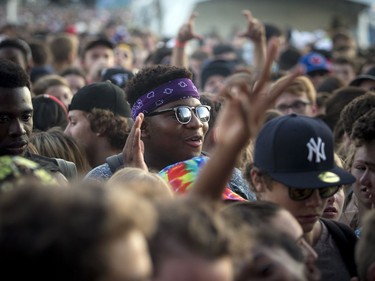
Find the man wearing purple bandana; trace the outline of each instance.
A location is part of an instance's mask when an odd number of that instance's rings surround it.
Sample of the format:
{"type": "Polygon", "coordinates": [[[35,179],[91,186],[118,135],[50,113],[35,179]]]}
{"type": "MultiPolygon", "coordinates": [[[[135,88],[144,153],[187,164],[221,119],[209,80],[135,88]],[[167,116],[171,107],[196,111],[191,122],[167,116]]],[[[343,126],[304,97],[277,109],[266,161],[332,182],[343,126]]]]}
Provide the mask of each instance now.
{"type": "MultiPolygon", "coordinates": [[[[144,145],[144,161],[150,170],[159,171],[172,164],[190,159],[201,154],[205,135],[208,129],[208,123],[210,116],[210,107],[200,103],[200,96],[196,87],[191,80],[192,74],[185,68],[163,65],[157,65],[142,69],[127,83],[125,91],[132,110],[132,117],[134,121],[141,112],[144,116],[141,126],[141,139],[144,145]]],[[[107,163],[97,167],[87,174],[86,178],[91,179],[104,180],[110,178],[116,169],[124,166],[122,154],[108,158],[107,163]],[[114,166],[112,159],[116,161],[114,166]]],[[[249,189],[244,180],[234,186],[232,190],[249,200],[249,189]]]]}

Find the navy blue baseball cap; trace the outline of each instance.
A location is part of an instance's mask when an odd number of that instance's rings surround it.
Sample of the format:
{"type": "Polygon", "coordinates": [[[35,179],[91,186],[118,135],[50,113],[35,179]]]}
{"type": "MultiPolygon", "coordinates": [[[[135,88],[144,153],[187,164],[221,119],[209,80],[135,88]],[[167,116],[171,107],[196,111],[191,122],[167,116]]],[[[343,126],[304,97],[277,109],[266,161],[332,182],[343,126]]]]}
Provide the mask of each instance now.
{"type": "Polygon", "coordinates": [[[107,68],[102,70],[101,75],[101,81],[105,81],[109,80],[110,81],[117,86],[123,89],[128,81],[135,76],[134,75],[131,71],[130,71],[123,68],[107,68]]]}
{"type": "Polygon", "coordinates": [[[292,114],[276,118],[266,123],[260,132],[256,140],[254,152],[254,166],[265,172],[275,180],[289,187],[296,188],[319,188],[344,185],[353,183],[355,179],[352,175],[343,169],[336,166],[334,159],[334,145],[332,131],[322,120],[300,115],[292,114]]]}
{"type": "Polygon", "coordinates": [[[359,86],[361,85],[363,81],[369,80],[371,81],[375,81],[375,67],[372,67],[369,71],[364,74],[358,75],[355,79],[351,81],[349,85],[352,86],[359,86]]]}

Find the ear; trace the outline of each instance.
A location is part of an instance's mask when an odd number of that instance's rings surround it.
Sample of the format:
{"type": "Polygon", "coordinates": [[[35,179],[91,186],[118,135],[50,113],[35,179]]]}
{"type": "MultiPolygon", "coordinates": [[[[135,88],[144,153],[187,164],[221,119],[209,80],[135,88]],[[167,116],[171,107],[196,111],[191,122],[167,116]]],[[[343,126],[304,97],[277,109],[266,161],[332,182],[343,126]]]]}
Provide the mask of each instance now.
{"type": "Polygon", "coordinates": [[[367,270],[367,274],[366,278],[367,276],[366,280],[371,281],[375,281],[375,262],[372,262],[369,266],[367,270]]]}
{"type": "Polygon", "coordinates": [[[250,173],[253,186],[256,192],[260,194],[266,191],[266,187],[264,183],[264,182],[259,174],[259,172],[253,169],[252,169],[250,173]]]}
{"type": "Polygon", "coordinates": [[[95,135],[98,137],[104,136],[102,135],[105,133],[105,129],[103,128],[99,128],[97,129],[99,130],[95,131],[95,135]]]}

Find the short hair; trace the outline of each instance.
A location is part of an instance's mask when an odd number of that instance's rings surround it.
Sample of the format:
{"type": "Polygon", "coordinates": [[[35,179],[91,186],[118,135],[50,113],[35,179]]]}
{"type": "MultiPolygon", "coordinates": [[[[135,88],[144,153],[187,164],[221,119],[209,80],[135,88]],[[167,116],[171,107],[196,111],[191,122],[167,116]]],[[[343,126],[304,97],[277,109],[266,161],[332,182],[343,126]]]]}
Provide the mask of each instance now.
{"type": "Polygon", "coordinates": [[[280,70],[287,71],[291,69],[298,64],[302,54],[297,48],[291,47],[289,47],[280,53],[279,62],[278,60],[280,70]]]}
{"type": "Polygon", "coordinates": [[[29,45],[32,53],[32,57],[34,64],[34,66],[40,66],[44,65],[49,64],[51,55],[49,49],[43,41],[39,40],[34,40],[29,42],[29,45]]]}
{"type": "Polygon", "coordinates": [[[255,232],[255,236],[256,244],[265,246],[271,248],[279,247],[283,249],[288,253],[290,257],[299,262],[304,264],[305,258],[301,248],[297,244],[290,236],[286,235],[280,231],[276,229],[271,229],[264,226],[259,229],[259,230],[255,232]]]}
{"type": "Polygon", "coordinates": [[[355,72],[356,72],[356,64],[354,60],[347,57],[339,56],[340,57],[336,57],[332,59],[332,64],[348,64],[352,67],[355,72]]]}
{"type": "Polygon", "coordinates": [[[161,199],[171,199],[173,196],[172,189],[169,185],[159,174],[152,172],[146,171],[142,169],[134,167],[126,167],[119,170],[108,180],[107,185],[110,188],[122,188],[126,190],[131,190],[138,194],[142,197],[153,201],[161,199]]]}
{"type": "Polygon", "coordinates": [[[363,228],[362,232],[361,237],[358,242],[355,251],[355,260],[357,265],[357,269],[360,280],[367,280],[367,273],[369,268],[371,264],[375,262],[375,238],[374,234],[375,230],[375,210],[369,210],[365,215],[363,221],[363,228]]]}
{"type": "Polygon", "coordinates": [[[139,230],[147,236],[151,234],[155,221],[155,212],[151,204],[131,194],[123,191],[106,189],[93,185],[70,188],[52,188],[48,187],[28,186],[3,194],[0,198],[0,250],[2,254],[0,258],[1,264],[5,267],[3,273],[7,276],[11,276],[16,280],[21,280],[27,276],[40,281],[53,279],[57,280],[86,281],[99,280],[104,277],[109,269],[107,264],[106,249],[107,245],[118,238],[134,230],[139,230]]]}
{"type": "Polygon", "coordinates": [[[85,156],[84,151],[79,148],[79,146],[73,137],[66,135],[61,128],[55,127],[45,132],[35,132],[30,136],[30,141],[35,147],[40,155],[52,158],[59,158],[75,163],[77,170],[80,175],[86,174],[90,169],[89,165],[85,156]]]}
{"type": "Polygon", "coordinates": [[[5,59],[0,59],[0,87],[5,88],[12,88],[27,87],[29,90],[31,87],[29,77],[25,71],[17,64],[5,59]]]}
{"type": "Polygon", "coordinates": [[[358,146],[360,146],[367,143],[370,143],[375,140],[375,108],[372,108],[370,111],[358,119],[353,125],[353,127],[351,137],[355,142],[358,146]]]}
{"type": "Polygon", "coordinates": [[[65,86],[69,88],[69,85],[65,78],[64,78],[59,75],[54,74],[50,74],[42,77],[37,80],[33,87],[33,93],[38,96],[39,95],[45,94],[48,88],[54,86],[65,86]]]}
{"type": "Polygon", "coordinates": [[[276,25],[271,23],[266,23],[264,24],[265,30],[266,40],[267,44],[271,38],[274,37],[279,37],[283,35],[283,33],[281,29],[276,25]]]}
{"type": "Polygon", "coordinates": [[[148,58],[148,62],[153,65],[157,65],[161,64],[165,65],[169,65],[170,63],[169,57],[172,55],[172,48],[169,47],[164,45],[165,46],[158,47],[151,53],[150,54],[148,58]]]}
{"type": "Polygon", "coordinates": [[[357,87],[351,86],[340,88],[334,91],[332,95],[326,102],[326,115],[322,118],[329,127],[334,130],[338,121],[339,121],[341,112],[345,106],[351,102],[354,99],[366,93],[366,90],[357,87]]]}
{"type": "Polygon", "coordinates": [[[333,47],[335,48],[340,40],[344,40],[353,42],[355,41],[353,37],[350,33],[346,31],[341,30],[336,32],[332,35],[332,39],[333,47]]]}
{"type": "Polygon", "coordinates": [[[63,33],[54,37],[49,44],[52,56],[53,61],[57,63],[61,63],[69,61],[71,58],[70,59],[71,54],[77,54],[78,52],[78,47],[79,43],[77,37],[71,34],[67,33],[63,33]]]}
{"type": "Polygon", "coordinates": [[[92,111],[87,114],[87,118],[90,123],[90,127],[93,132],[100,132],[107,136],[110,144],[114,148],[122,150],[127,138],[131,128],[131,123],[130,119],[122,116],[116,115],[111,111],[107,110],[94,108],[92,111]]]}
{"type": "Polygon", "coordinates": [[[337,77],[335,76],[329,76],[325,78],[324,79],[319,85],[317,88],[317,92],[325,92],[331,94],[336,90],[345,86],[344,82],[337,77]]]}
{"type": "Polygon", "coordinates": [[[32,53],[29,44],[25,41],[21,39],[17,38],[8,38],[1,41],[0,42],[0,49],[7,48],[14,48],[19,50],[22,54],[24,59],[25,65],[29,65],[32,60],[32,53]]]}
{"type": "Polygon", "coordinates": [[[99,46],[105,47],[112,50],[113,52],[114,48],[114,45],[109,39],[105,37],[99,36],[100,37],[93,38],[87,42],[87,43],[84,47],[81,53],[81,58],[84,59],[87,52],[90,50],[99,46]]]}
{"type": "Polygon", "coordinates": [[[269,225],[271,222],[280,211],[285,209],[278,204],[266,201],[255,201],[253,202],[242,202],[234,203],[229,205],[225,208],[223,210],[224,213],[232,214],[234,216],[239,217],[252,226],[256,227],[260,225],[260,224],[264,224],[269,225]]]}
{"type": "Polygon", "coordinates": [[[70,75],[75,75],[79,76],[83,78],[86,84],[87,84],[87,79],[84,73],[80,68],[74,67],[69,67],[71,68],[67,68],[59,74],[61,75],[59,76],[64,77],[70,75]]]}
{"type": "Polygon", "coordinates": [[[155,267],[155,274],[158,275],[158,270],[165,259],[187,253],[193,254],[209,260],[214,260],[223,257],[232,255],[231,240],[231,232],[222,216],[218,213],[206,202],[182,200],[181,198],[158,205],[159,220],[156,232],[150,241],[150,251],[155,267]]]}
{"type": "MultiPolygon", "coordinates": [[[[317,103],[316,102],[316,91],[310,79],[305,76],[297,76],[284,91],[292,94],[297,96],[301,96],[305,93],[307,97],[307,99],[313,104],[317,103]]],[[[273,83],[272,88],[276,88],[281,84],[288,78],[286,76],[280,78],[276,81],[273,83]]]]}
{"type": "Polygon", "coordinates": [[[190,60],[197,60],[202,62],[209,58],[209,54],[205,51],[201,50],[195,50],[190,56],[190,60]]]}
{"type": "Polygon", "coordinates": [[[366,93],[354,99],[343,108],[340,115],[340,120],[342,120],[343,126],[345,131],[350,138],[351,137],[353,124],[362,116],[370,110],[375,107],[375,93],[371,92],[366,93]]]}
{"type": "Polygon", "coordinates": [[[146,67],[140,70],[132,79],[128,81],[125,87],[125,92],[127,96],[128,101],[132,107],[137,100],[137,99],[148,92],[157,87],[169,81],[180,78],[185,78],[192,79],[192,73],[186,69],[181,67],[162,65],[156,65],[154,66],[146,67]]]}
{"type": "Polygon", "coordinates": [[[33,129],[36,130],[45,131],[53,127],[57,126],[64,130],[68,123],[67,111],[63,103],[55,97],[50,95],[40,95],[32,98],[32,102],[34,110],[33,115],[33,129]]]}
{"type": "Polygon", "coordinates": [[[259,168],[252,163],[247,166],[246,169],[247,170],[245,175],[246,177],[250,182],[250,187],[252,190],[256,195],[258,199],[261,199],[261,195],[263,195],[257,191],[254,187],[254,183],[252,180],[251,174],[252,172],[256,173],[259,178],[259,179],[265,186],[268,190],[272,190],[273,188],[272,182],[275,180],[265,171],[259,168]]]}
{"type": "MultiPolygon", "coordinates": [[[[235,280],[242,281],[249,280],[249,276],[251,276],[254,271],[254,265],[256,269],[257,267],[254,261],[255,254],[263,251],[268,248],[272,254],[276,250],[281,250],[285,252],[289,257],[301,265],[301,269],[305,268],[304,263],[304,257],[303,252],[301,249],[293,239],[287,235],[285,235],[281,232],[276,229],[262,226],[255,229],[253,236],[254,244],[249,251],[248,255],[240,261],[239,265],[237,265],[236,272],[235,280]]],[[[286,266],[285,260],[282,266],[286,266]]],[[[259,269],[255,270],[259,272],[259,269]]],[[[279,261],[282,263],[284,261],[279,261]]]]}

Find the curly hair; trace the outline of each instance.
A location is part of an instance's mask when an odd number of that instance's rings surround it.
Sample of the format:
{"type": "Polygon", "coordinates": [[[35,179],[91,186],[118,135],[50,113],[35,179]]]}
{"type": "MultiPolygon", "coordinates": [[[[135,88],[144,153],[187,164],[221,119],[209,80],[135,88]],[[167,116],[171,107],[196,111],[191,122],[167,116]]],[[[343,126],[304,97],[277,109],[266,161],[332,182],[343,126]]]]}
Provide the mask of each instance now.
{"type": "Polygon", "coordinates": [[[127,96],[128,101],[132,107],[137,99],[141,96],[145,94],[155,88],[171,80],[182,78],[192,78],[192,73],[188,70],[184,68],[172,66],[162,65],[157,65],[155,66],[145,67],[136,74],[132,79],[128,81],[125,87],[125,92],[127,96]]]}
{"type": "Polygon", "coordinates": [[[21,51],[25,64],[27,66],[32,59],[32,54],[31,49],[28,43],[22,39],[18,38],[8,38],[3,40],[0,43],[0,49],[7,48],[14,48],[19,50],[20,51],[21,51]]]}
{"type": "Polygon", "coordinates": [[[368,112],[371,109],[375,107],[375,92],[367,92],[367,93],[356,98],[347,105],[345,106],[340,115],[340,120],[342,120],[343,125],[344,129],[348,136],[351,136],[354,123],[362,116],[368,112]]]}
{"type": "Polygon", "coordinates": [[[125,143],[131,128],[131,124],[129,119],[121,116],[116,116],[112,111],[94,108],[91,112],[87,114],[87,119],[89,120],[91,129],[94,132],[100,132],[107,136],[108,139],[111,146],[117,149],[122,149],[125,143]]]}
{"type": "Polygon", "coordinates": [[[375,108],[372,108],[371,110],[357,120],[353,125],[351,137],[355,142],[357,146],[361,146],[365,143],[369,143],[375,140],[375,108]]]}
{"type": "Polygon", "coordinates": [[[26,87],[30,89],[31,89],[31,86],[29,78],[27,74],[22,68],[22,67],[8,60],[4,59],[0,59],[0,87],[7,88],[13,88],[26,87]]]}
{"type": "Polygon", "coordinates": [[[330,98],[326,102],[326,115],[322,118],[328,126],[333,130],[340,118],[341,113],[345,106],[349,104],[354,99],[366,93],[366,90],[357,87],[351,86],[340,88],[334,91],[330,98]]]}

